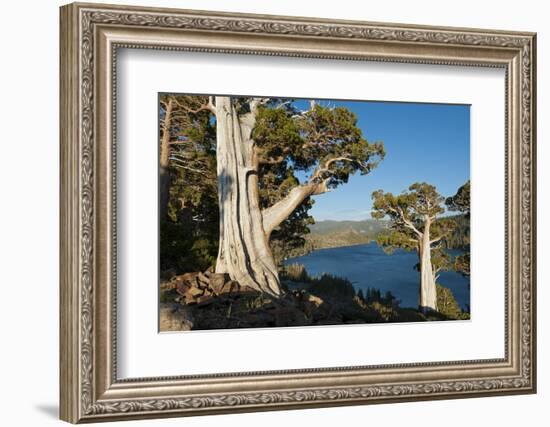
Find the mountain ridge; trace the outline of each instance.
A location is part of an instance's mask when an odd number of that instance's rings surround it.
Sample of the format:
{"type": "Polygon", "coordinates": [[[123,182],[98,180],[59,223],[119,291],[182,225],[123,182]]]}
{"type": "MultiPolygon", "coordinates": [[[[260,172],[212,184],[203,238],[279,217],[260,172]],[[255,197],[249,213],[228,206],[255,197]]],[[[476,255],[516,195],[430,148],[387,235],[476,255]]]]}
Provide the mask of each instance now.
{"type": "Polygon", "coordinates": [[[339,221],[337,220],[327,220],[319,221],[309,226],[310,232],[306,237],[305,251],[309,252],[313,250],[319,249],[349,246],[368,243],[375,239],[379,233],[386,229],[390,225],[389,221],[383,220],[367,219],[354,221],[348,220],[339,221]]]}
{"type": "Polygon", "coordinates": [[[327,220],[317,221],[309,227],[312,234],[324,234],[346,230],[350,231],[352,230],[360,233],[373,234],[377,234],[388,227],[390,223],[388,220],[368,219],[363,220],[341,220],[343,221],[335,220],[327,220]]]}

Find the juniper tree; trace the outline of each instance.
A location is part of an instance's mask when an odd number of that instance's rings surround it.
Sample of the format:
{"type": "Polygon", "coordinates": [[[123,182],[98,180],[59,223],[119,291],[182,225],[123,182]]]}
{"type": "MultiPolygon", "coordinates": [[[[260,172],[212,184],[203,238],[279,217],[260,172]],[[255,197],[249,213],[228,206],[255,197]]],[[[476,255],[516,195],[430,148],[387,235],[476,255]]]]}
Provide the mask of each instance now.
{"type": "Polygon", "coordinates": [[[309,108],[300,110],[293,100],[286,99],[212,96],[188,98],[188,114],[209,113],[208,121],[215,124],[216,168],[219,215],[219,250],[216,262],[216,272],[228,274],[243,285],[276,296],[281,294],[278,272],[269,243],[271,238],[282,232],[299,236],[310,219],[306,212],[312,196],[323,194],[347,182],[353,173],[368,174],[385,155],[382,143],[371,144],[364,139],[355,114],[346,108],[325,106],[310,100],[309,108]],[[297,172],[305,173],[306,179],[300,182],[297,172]],[[290,223],[285,221],[294,218],[290,223]]]}
{"type": "Polygon", "coordinates": [[[187,178],[193,182],[200,178],[212,181],[211,164],[215,148],[215,130],[209,122],[209,114],[200,108],[202,97],[194,96],[180,96],[172,94],[162,94],[159,100],[160,105],[159,118],[160,123],[159,130],[160,134],[159,161],[159,213],[161,221],[166,219],[168,214],[170,194],[170,187],[176,169],[188,174],[187,178]]]}
{"type": "Polygon", "coordinates": [[[204,269],[214,262],[217,252],[217,236],[218,212],[216,190],[217,186],[215,148],[215,128],[209,120],[209,112],[201,111],[193,112],[193,108],[200,107],[201,97],[184,97],[172,94],[163,94],[160,98],[160,107],[159,188],[159,202],[161,270],[172,270],[204,269]]]}
{"type": "Polygon", "coordinates": [[[436,276],[441,269],[447,268],[447,258],[441,247],[441,241],[450,231],[453,225],[451,221],[437,220],[444,211],[442,205],[444,198],[439,194],[434,186],[426,183],[415,183],[410,186],[407,192],[397,195],[379,190],[372,193],[373,207],[372,217],[379,219],[389,217],[391,223],[388,229],[379,235],[377,242],[390,252],[398,248],[402,248],[409,251],[416,250],[419,257],[420,285],[419,306],[422,311],[437,310],[436,276]]]}

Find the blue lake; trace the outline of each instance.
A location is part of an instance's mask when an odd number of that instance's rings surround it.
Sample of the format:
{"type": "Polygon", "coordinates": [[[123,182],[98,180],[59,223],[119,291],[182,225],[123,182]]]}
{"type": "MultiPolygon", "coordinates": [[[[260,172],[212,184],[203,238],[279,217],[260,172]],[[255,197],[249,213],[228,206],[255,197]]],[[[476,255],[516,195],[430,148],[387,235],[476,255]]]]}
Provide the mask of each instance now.
{"type": "MultiPolygon", "coordinates": [[[[380,246],[373,242],[368,244],[317,250],[307,255],[286,260],[285,264],[303,264],[310,276],[319,276],[326,273],[346,278],[351,281],[356,289],[378,288],[383,293],[389,290],[401,303],[401,307],[417,307],[419,295],[419,273],[414,267],[418,261],[417,252],[409,252],[399,249],[390,255],[386,254],[380,246]]],[[[469,279],[454,271],[440,272],[438,283],[449,288],[462,308],[470,307],[470,294],[469,279]]],[[[459,250],[449,250],[448,253],[453,257],[464,253],[459,250]]]]}

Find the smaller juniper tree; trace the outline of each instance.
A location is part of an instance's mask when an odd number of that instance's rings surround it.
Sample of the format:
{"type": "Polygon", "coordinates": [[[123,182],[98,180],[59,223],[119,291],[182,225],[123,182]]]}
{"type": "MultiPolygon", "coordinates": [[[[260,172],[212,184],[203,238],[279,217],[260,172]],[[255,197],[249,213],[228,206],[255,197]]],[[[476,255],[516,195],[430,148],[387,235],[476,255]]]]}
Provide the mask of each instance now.
{"type": "Polygon", "coordinates": [[[380,190],[373,192],[373,218],[381,219],[388,216],[392,225],[378,237],[377,241],[389,252],[399,248],[407,250],[416,250],[419,257],[420,284],[419,307],[422,311],[437,310],[436,276],[439,271],[447,267],[448,259],[440,247],[441,241],[452,229],[454,223],[438,218],[444,211],[443,205],[444,198],[439,194],[434,186],[426,183],[415,183],[410,186],[407,192],[397,195],[380,190]]]}

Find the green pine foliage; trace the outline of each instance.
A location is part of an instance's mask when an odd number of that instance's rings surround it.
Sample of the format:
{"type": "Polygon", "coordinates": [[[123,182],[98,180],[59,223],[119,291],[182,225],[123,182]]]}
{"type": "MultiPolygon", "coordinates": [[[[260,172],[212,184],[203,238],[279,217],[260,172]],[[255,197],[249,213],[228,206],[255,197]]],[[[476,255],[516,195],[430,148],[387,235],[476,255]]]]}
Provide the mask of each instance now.
{"type": "MultiPolygon", "coordinates": [[[[174,106],[170,130],[170,140],[171,152],[169,162],[170,185],[166,217],[160,218],[160,270],[171,274],[190,271],[203,271],[215,262],[218,250],[219,216],[217,196],[215,145],[215,127],[209,119],[209,115],[203,111],[193,114],[183,111],[182,104],[194,106],[202,101],[202,97],[178,97],[171,95],[162,95],[161,100],[165,104],[172,96],[174,106]]],[[[161,109],[160,120],[164,118],[165,112],[161,109]]]]}
{"type": "Polygon", "coordinates": [[[378,219],[389,218],[391,222],[389,227],[377,237],[377,243],[382,246],[387,253],[391,253],[399,248],[409,251],[418,249],[419,241],[419,233],[423,233],[426,222],[425,217],[436,218],[429,229],[431,239],[439,239],[449,235],[455,226],[455,222],[436,217],[445,212],[442,206],[444,199],[437,191],[434,185],[426,183],[415,183],[410,186],[407,191],[397,195],[379,190],[372,193],[373,205],[372,217],[378,219]]]}
{"type": "Polygon", "coordinates": [[[456,257],[454,261],[454,265],[453,266],[456,271],[459,272],[465,276],[470,276],[470,253],[469,251],[461,255],[456,257]]]}
{"type": "Polygon", "coordinates": [[[443,244],[445,248],[450,249],[454,249],[469,250],[470,244],[470,221],[469,217],[463,214],[448,216],[443,219],[449,221],[453,221],[455,226],[452,230],[443,240],[443,244]]]}
{"type": "Polygon", "coordinates": [[[319,277],[311,279],[308,291],[315,295],[318,295],[325,299],[348,300],[353,300],[356,294],[355,290],[352,284],[348,279],[329,274],[324,274],[319,277]]]}
{"type": "Polygon", "coordinates": [[[457,211],[463,213],[469,217],[470,211],[470,179],[465,184],[460,187],[455,195],[447,198],[445,201],[445,203],[450,211],[457,211]]]}
{"type": "Polygon", "coordinates": [[[453,294],[450,289],[436,283],[437,299],[437,305],[439,313],[443,315],[448,319],[455,320],[466,320],[470,318],[469,313],[462,311],[453,294]]]}

